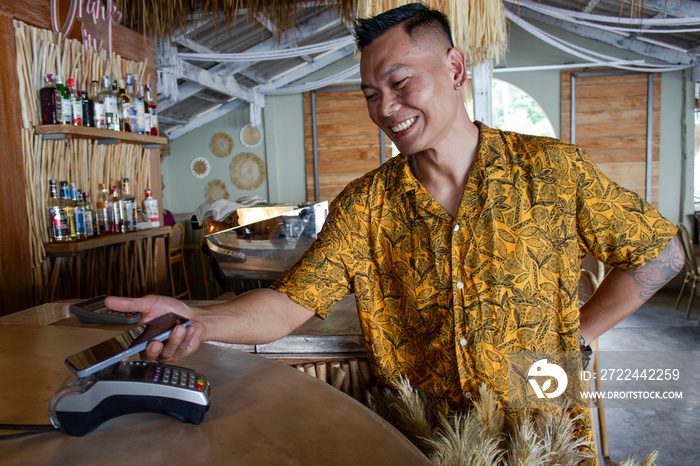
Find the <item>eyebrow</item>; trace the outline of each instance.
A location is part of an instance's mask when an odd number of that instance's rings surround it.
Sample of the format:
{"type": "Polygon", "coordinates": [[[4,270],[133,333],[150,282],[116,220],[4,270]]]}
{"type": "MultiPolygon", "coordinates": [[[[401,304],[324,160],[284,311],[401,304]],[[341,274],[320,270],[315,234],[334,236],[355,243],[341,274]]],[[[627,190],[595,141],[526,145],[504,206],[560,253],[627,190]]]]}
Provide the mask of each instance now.
{"type": "MultiPolygon", "coordinates": [[[[388,70],[383,73],[382,78],[384,79],[393,73],[403,68],[408,68],[408,65],[400,63],[398,63],[389,68],[388,70]]],[[[362,90],[374,87],[364,83],[361,83],[360,87],[361,89],[362,90]]]]}

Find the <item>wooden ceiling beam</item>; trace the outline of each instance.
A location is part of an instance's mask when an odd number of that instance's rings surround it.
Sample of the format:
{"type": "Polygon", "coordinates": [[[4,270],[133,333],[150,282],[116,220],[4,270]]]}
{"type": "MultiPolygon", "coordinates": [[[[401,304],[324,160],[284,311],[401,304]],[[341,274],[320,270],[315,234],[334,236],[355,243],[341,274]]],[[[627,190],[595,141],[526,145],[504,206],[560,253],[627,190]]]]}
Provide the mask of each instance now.
{"type": "Polygon", "coordinates": [[[610,32],[597,28],[573,23],[555,18],[523,7],[518,8],[506,3],[504,6],[525,19],[534,20],[559,28],[581,37],[594,40],[617,48],[626,51],[672,64],[690,64],[695,63],[697,56],[640,40],[631,38],[627,35],[610,32]]]}
{"type": "MultiPolygon", "coordinates": [[[[686,17],[700,17],[700,3],[698,2],[685,0],[645,0],[642,4],[646,10],[652,11],[664,14],[667,17],[677,17],[681,18],[686,17]]],[[[629,4],[629,0],[625,1],[629,4]]]]}
{"type": "Polygon", "coordinates": [[[582,8],[581,12],[586,13],[591,13],[594,8],[600,3],[600,0],[590,0],[588,4],[583,8],[582,8]]]}
{"type": "MultiPolygon", "coordinates": [[[[354,45],[349,45],[335,51],[327,52],[317,57],[313,64],[303,65],[269,82],[268,84],[255,88],[256,91],[281,88],[301,79],[310,74],[354,53],[354,45]]],[[[204,125],[221,117],[246,105],[246,102],[239,100],[235,100],[215,108],[193,119],[185,125],[180,126],[166,132],[171,141],[180,137],[204,125]]]]}
{"type": "Polygon", "coordinates": [[[225,77],[200,68],[181,59],[180,66],[182,78],[197,83],[205,88],[211,89],[224,94],[241,99],[247,102],[258,102],[260,99],[253,90],[239,84],[233,76],[229,76],[225,77]]]}
{"type": "MultiPolygon", "coordinates": [[[[246,50],[246,52],[254,52],[267,51],[275,49],[283,49],[293,45],[302,40],[329,28],[335,27],[343,21],[334,13],[328,10],[318,14],[308,21],[296,25],[283,33],[279,38],[270,38],[246,50]]],[[[182,83],[178,88],[179,94],[178,99],[164,98],[159,99],[159,111],[165,111],[170,107],[196,94],[205,88],[201,85],[193,82],[182,83]]],[[[226,63],[217,65],[209,70],[213,73],[230,76],[247,68],[255,62],[240,62],[236,63],[226,63]]],[[[176,42],[187,47],[192,48],[182,42],[180,38],[176,38],[176,42]]]]}

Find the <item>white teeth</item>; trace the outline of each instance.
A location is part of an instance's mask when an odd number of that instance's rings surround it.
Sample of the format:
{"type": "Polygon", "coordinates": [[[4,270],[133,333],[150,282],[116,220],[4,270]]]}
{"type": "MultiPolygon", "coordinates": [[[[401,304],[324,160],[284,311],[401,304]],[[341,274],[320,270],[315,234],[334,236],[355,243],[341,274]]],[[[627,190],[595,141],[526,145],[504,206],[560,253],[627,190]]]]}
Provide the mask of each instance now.
{"type": "Polygon", "coordinates": [[[403,122],[398,125],[391,127],[392,132],[396,133],[404,130],[410,127],[417,119],[417,117],[414,117],[410,119],[403,122]]]}

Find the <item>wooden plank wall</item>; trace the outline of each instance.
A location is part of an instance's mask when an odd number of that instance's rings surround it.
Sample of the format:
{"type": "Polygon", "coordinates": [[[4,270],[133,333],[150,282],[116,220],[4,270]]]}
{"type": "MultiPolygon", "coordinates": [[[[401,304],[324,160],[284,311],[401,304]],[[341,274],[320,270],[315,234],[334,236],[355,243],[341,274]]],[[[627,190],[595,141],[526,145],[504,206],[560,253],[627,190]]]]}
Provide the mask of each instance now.
{"type": "MultiPolygon", "coordinates": [[[[318,140],[320,200],[333,200],[349,182],[380,166],[380,131],[369,118],[364,97],[359,89],[355,90],[316,93],[317,132],[318,140]]],[[[314,188],[313,136],[311,101],[311,93],[307,92],[304,97],[306,172],[307,200],[316,202],[314,188]]],[[[385,137],[385,155],[387,159],[391,156],[391,141],[385,137]]]]}
{"type": "Polygon", "coordinates": [[[0,159],[3,168],[0,186],[0,216],[3,220],[4,227],[0,247],[0,315],[34,306],[33,295],[29,233],[29,227],[26,221],[26,204],[24,166],[20,127],[20,108],[15,60],[14,30],[11,16],[0,13],[0,59],[0,132],[3,136],[3,149],[0,153],[0,159]]]}
{"type": "MultiPolygon", "coordinates": [[[[648,74],[644,73],[604,76],[579,76],[576,80],[576,144],[583,149],[594,163],[612,180],[644,197],[646,189],[647,104],[648,96],[648,74]]],[[[654,77],[652,159],[652,205],[658,205],[659,149],[660,131],[661,75],[657,73],[654,77]]],[[[561,139],[570,141],[571,95],[571,74],[588,70],[562,71],[562,86],[561,139]]]]}

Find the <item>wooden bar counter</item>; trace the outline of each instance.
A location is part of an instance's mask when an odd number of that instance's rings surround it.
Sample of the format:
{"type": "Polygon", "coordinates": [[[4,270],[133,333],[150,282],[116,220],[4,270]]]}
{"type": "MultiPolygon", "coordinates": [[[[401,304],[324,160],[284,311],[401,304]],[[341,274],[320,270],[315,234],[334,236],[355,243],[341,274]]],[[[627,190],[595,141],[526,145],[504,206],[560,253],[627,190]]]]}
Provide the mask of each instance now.
{"type": "MultiPolygon", "coordinates": [[[[204,373],[212,386],[211,406],[201,425],[184,424],[170,417],[156,414],[132,414],[112,419],[84,437],[73,437],[56,432],[3,441],[2,463],[7,465],[46,464],[186,464],[204,464],[276,465],[293,464],[323,465],[332,464],[358,464],[405,465],[430,464],[426,458],[397,431],[361,404],[331,386],[278,362],[231,348],[204,343],[198,351],[177,364],[204,373]]],[[[39,306],[0,319],[0,369],[4,375],[0,390],[0,423],[25,424],[48,424],[48,401],[70,373],[64,364],[65,357],[122,332],[122,328],[75,323],[65,304],[58,303],[39,306]]]]}

